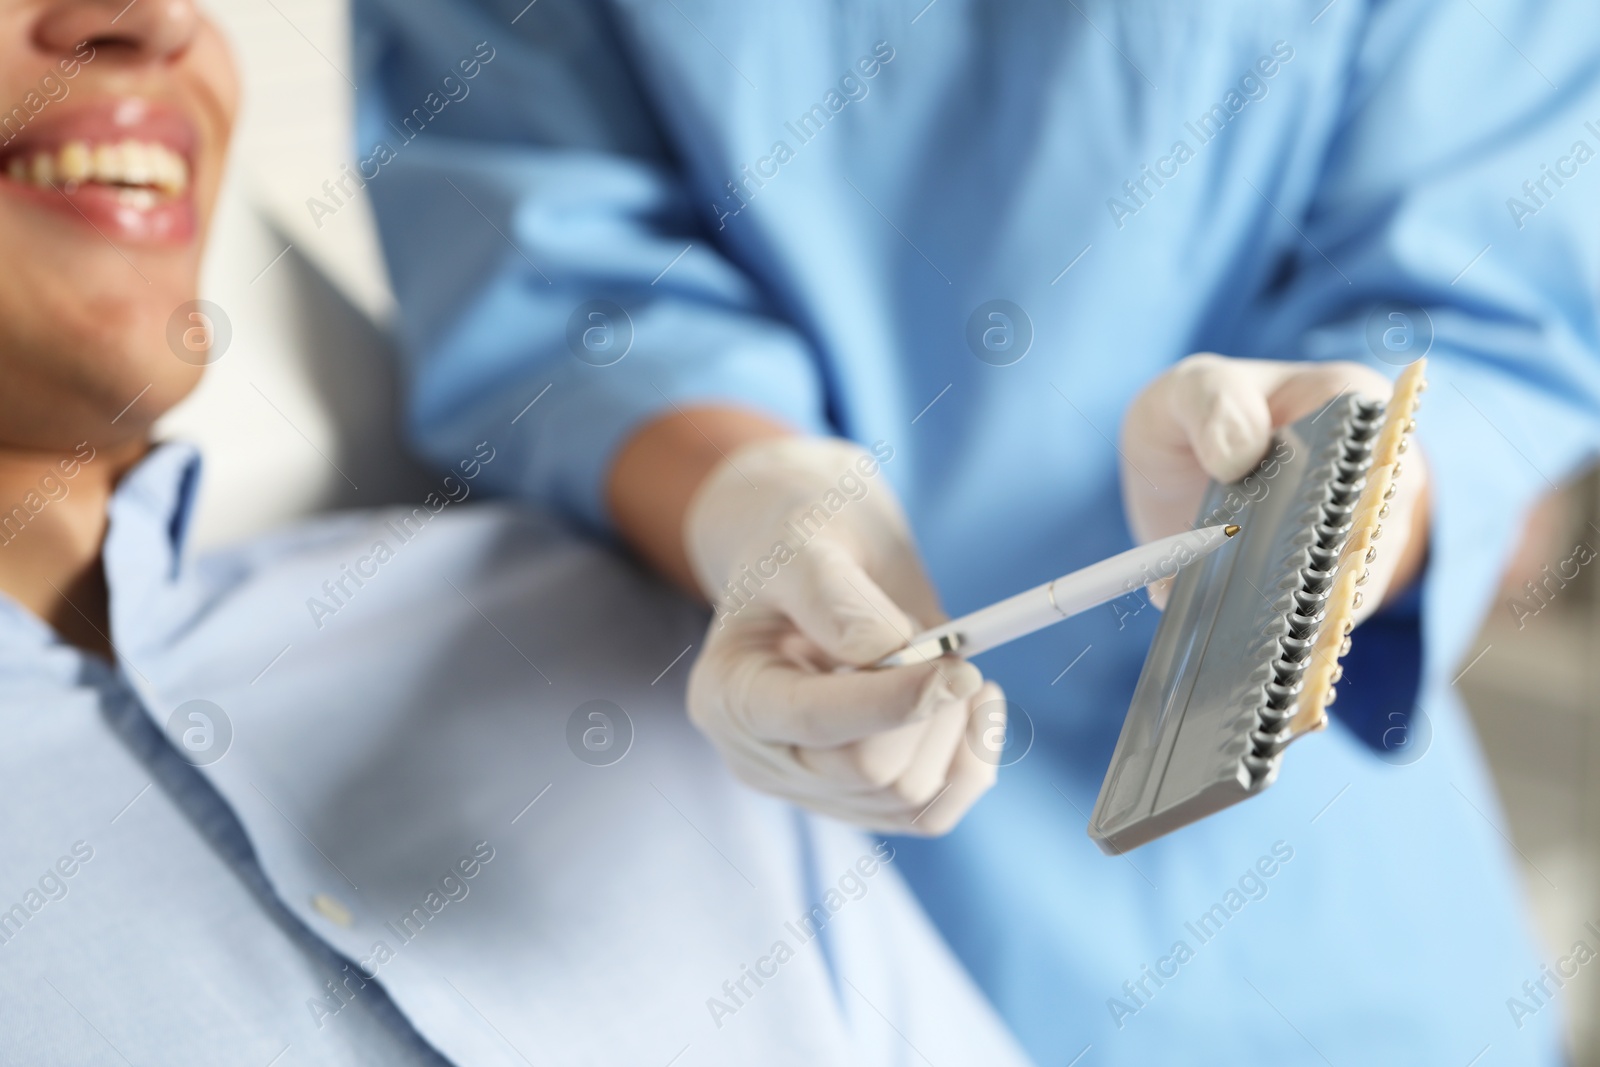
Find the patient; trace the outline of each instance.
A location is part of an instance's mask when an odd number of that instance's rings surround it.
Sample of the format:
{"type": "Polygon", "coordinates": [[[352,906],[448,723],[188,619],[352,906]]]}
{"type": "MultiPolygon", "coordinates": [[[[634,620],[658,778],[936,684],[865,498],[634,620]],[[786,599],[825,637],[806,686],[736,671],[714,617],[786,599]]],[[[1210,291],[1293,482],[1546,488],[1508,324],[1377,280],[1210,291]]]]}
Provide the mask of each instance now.
{"type": "Polygon", "coordinates": [[[0,1062],[341,1064],[899,1062],[916,1046],[958,1062],[1021,1063],[1018,1052],[901,885],[888,847],[739,789],[684,720],[679,684],[657,686],[705,626],[700,610],[532,513],[460,503],[498,448],[486,439],[410,508],[326,517],[217,556],[189,560],[183,538],[199,485],[199,456],[182,443],[151,444],[151,423],[197,384],[212,318],[194,302],[202,240],[213,208],[238,94],[226,46],[189,0],[0,0],[0,462],[0,981],[0,1062]]]}

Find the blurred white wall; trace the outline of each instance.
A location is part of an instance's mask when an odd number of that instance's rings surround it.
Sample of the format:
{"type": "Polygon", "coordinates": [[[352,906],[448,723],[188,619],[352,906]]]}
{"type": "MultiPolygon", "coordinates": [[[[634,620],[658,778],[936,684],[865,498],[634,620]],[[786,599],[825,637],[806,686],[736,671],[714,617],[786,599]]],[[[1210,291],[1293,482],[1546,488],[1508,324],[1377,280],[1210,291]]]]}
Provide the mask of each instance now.
{"type": "Polygon", "coordinates": [[[395,428],[395,376],[386,329],[393,307],[365,194],[316,228],[304,204],[353,155],[348,13],[343,0],[212,0],[206,7],[232,41],[242,78],[243,98],[229,172],[206,261],[201,294],[220,305],[232,325],[232,341],[193,396],[162,421],[161,434],[197,440],[206,453],[207,477],[195,537],[204,545],[258,531],[284,519],[333,506],[371,505],[419,497],[417,468],[400,445],[395,428]]]}

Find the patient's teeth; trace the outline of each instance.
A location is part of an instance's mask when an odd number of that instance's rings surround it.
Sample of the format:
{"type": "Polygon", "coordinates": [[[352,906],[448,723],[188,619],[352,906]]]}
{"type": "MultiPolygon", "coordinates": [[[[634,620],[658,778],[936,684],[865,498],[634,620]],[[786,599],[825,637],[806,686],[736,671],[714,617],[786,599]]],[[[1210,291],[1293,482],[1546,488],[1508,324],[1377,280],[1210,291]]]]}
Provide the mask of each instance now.
{"type": "Polygon", "coordinates": [[[145,187],[124,187],[117,191],[118,200],[121,204],[143,210],[147,210],[155,206],[159,198],[155,190],[145,187]]]}
{"type": "Polygon", "coordinates": [[[34,184],[43,187],[48,187],[52,185],[54,180],[54,161],[52,156],[46,153],[35,154],[31,161],[31,177],[34,184]]]}
{"type": "Polygon", "coordinates": [[[176,195],[182,192],[187,186],[186,164],[182,157],[164,148],[158,148],[155,152],[153,158],[156,162],[155,173],[155,182],[170,195],[176,195]]]}
{"type": "Polygon", "coordinates": [[[92,179],[104,183],[113,183],[121,176],[121,154],[116,145],[100,144],[92,150],[92,179]]]}
{"type": "Polygon", "coordinates": [[[79,183],[89,178],[92,172],[89,146],[84,141],[70,141],[61,147],[57,161],[58,169],[61,179],[66,182],[79,183]]]}
{"type": "Polygon", "coordinates": [[[6,173],[12,180],[49,188],[59,183],[71,187],[92,181],[148,195],[122,197],[125,203],[146,205],[160,199],[154,193],[173,198],[183,193],[189,182],[188,164],[182,156],[159,143],[127,140],[116,144],[94,144],[77,140],[67,142],[54,150],[11,156],[6,165],[6,173]]]}
{"type": "Polygon", "coordinates": [[[145,146],[137,142],[125,141],[119,146],[123,170],[119,180],[125,184],[136,185],[151,184],[153,179],[153,168],[150,155],[145,146]]]}

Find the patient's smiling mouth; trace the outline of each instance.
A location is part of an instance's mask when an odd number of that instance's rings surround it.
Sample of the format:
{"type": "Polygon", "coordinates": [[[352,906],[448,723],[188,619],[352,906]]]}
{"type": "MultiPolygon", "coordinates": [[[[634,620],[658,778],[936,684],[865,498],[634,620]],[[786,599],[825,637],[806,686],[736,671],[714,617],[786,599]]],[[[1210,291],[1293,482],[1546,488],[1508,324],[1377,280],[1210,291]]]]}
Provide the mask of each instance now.
{"type": "Polygon", "coordinates": [[[92,226],[110,239],[131,243],[182,244],[194,239],[196,224],[191,192],[192,160],[196,142],[194,126],[183,113],[138,97],[95,100],[43,117],[0,154],[0,189],[92,226]]]}
{"type": "Polygon", "coordinates": [[[6,159],[5,172],[11,180],[46,188],[60,187],[69,194],[82,184],[90,182],[117,187],[127,193],[147,193],[151,204],[159,197],[174,198],[182,194],[188,187],[188,165],[184,157],[157,142],[130,140],[113,143],[92,144],[83,140],[71,140],[57,149],[45,148],[12,154],[6,159]]]}

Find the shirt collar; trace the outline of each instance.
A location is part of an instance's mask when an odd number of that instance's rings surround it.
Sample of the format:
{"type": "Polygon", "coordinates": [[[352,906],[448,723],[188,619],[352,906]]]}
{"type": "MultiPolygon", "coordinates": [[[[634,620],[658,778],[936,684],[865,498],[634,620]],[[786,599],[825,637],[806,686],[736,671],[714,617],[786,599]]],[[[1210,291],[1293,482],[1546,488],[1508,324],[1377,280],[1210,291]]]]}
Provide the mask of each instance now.
{"type": "Polygon", "coordinates": [[[160,444],[124,476],[108,504],[109,525],[103,550],[108,581],[112,586],[142,574],[155,576],[168,583],[179,576],[198,491],[201,461],[197,448],[186,442],[169,442],[160,444]]]}
{"type": "Polygon", "coordinates": [[[201,462],[197,448],[182,441],[160,444],[122,479],[108,506],[108,525],[102,556],[110,599],[111,638],[119,656],[137,661],[142,650],[161,647],[175,625],[181,626],[190,607],[185,598],[175,595],[185,574],[186,539],[197,496],[201,462]]]}

